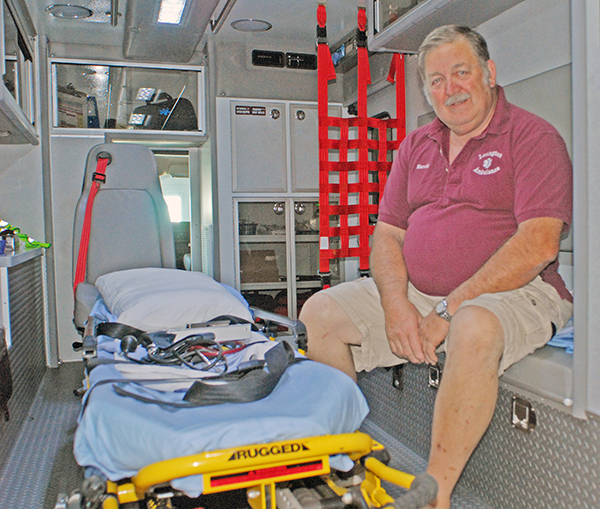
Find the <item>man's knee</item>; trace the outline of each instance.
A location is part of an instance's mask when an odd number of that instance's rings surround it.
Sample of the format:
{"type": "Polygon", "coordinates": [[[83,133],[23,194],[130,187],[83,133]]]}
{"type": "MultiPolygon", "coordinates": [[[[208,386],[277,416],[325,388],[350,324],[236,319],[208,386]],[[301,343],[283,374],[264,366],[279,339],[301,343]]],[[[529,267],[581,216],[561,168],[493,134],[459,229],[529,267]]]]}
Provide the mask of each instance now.
{"type": "Polygon", "coordinates": [[[314,294],[306,301],[301,310],[299,318],[305,325],[318,323],[326,320],[327,314],[331,307],[336,304],[335,300],[321,292],[314,294]]]}
{"type": "Polygon", "coordinates": [[[340,341],[353,344],[360,343],[360,334],[358,330],[351,320],[346,312],[335,299],[323,292],[318,292],[309,298],[302,308],[299,318],[307,328],[309,349],[312,342],[319,341],[340,341]]]}
{"type": "Polygon", "coordinates": [[[450,331],[447,341],[446,350],[448,356],[465,356],[475,361],[488,360],[494,363],[500,362],[504,348],[504,334],[501,322],[493,312],[481,306],[469,305],[460,308],[452,319],[450,331]]]}

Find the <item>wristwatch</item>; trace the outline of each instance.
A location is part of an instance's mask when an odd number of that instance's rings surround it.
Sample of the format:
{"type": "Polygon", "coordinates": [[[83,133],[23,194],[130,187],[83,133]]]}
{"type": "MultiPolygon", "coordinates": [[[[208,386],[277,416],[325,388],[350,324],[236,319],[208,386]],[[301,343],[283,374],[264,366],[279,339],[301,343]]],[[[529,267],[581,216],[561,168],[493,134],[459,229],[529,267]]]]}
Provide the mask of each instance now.
{"type": "Polygon", "coordinates": [[[448,313],[448,304],[446,300],[447,299],[443,299],[436,305],[435,310],[436,314],[442,318],[449,322],[451,321],[452,317],[453,316],[448,313]]]}

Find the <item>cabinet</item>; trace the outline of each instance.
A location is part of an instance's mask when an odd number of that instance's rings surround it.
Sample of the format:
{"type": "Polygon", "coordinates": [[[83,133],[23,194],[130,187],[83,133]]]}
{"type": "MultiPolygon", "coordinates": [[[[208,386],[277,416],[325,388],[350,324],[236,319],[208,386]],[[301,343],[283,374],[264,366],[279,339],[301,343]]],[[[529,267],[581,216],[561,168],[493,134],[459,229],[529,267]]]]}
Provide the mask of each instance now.
{"type": "MultiPolygon", "coordinates": [[[[232,191],[236,193],[251,192],[255,193],[318,192],[318,112],[316,103],[295,103],[243,100],[231,100],[230,107],[232,179],[232,191]]],[[[330,113],[339,115],[342,108],[333,106],[330,113]]]]}
{"type": "MultiPolygon", "coordinates": [[[[319,275],[318,197],[319,177],[318,146],[318,111],[316,102],[230,98],[217,98],[217,154],[219,201],[219,280],[238,288],[254,306],[296,318],[304,300],[321,287],[319,275]]],[[[331,105],[329,114],[341,116],[341,105],[331,105]]],[[[332,278],[339,280],[339,266],[332,264],[332,278]]]]}
{"type": "Polygon", "coordinates": [[[0,7],[0,55],[3,55],[0,67],[3,76],[0,82],[0,144],[28,144],[37,145],[39,142],[35,125],[35,108],[34,63],[37,56],[35,39],[37,35],[25,3],[12,0],[2,0],[0,7]]]}
{"type": "MultiPolygon", "coordinates": [[[[235,199],[237,218],[236,286],[252,305],[276,313],[296,318],[302,305],[310,295],[322,288],[319,274],[319,208],[316,199],[301,199],[287,198],[279,201],[235,199]]],[[[339,263],[332,262],[331,266],[333,283],[340,282],[339,263]]]]}
{"type": "Polygon", "coordinates": [[[482,2],[478,0],[371,0],[368,11],[368,46],[370,51],[393,51],[407,53],[416,53],[421,43],[428,33],[439,26],[449,24],[459,24],[475,27],[522,2],[524,0],[495,0],[491,2],[482,2]]]}
{"type": "Polygon", "coordinates": [[[173,132],[191,134],[205,134],[204,67],[184,67],[174,66],[170,68],[148,64],[134,65],[127,63],[83,62],[67,59],[52,59],[51,64],[53,110],[53,126],[58,133],[62,129],[99,129],[112,130],[173,132]]]}

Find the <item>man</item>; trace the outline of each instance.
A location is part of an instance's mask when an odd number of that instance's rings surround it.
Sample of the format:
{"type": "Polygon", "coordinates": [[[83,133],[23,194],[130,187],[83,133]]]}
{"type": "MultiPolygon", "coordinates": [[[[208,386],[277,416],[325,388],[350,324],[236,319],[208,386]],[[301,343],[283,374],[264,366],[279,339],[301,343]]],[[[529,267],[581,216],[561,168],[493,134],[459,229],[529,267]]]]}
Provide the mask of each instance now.
{"type": "Polygon", "coordinates": [[[491,421],[495,409],[499,376],[511,365],[543,345],[551,338],[553,328],[560,329],[572,314],[572,299],[556,269],[560,238],[570,227],[572,203],[572,168],[564,143],[555,129],[543,120],[508,103],[496,80],[496,69],[483,38],[471,29],[454,25],[437,28],[425,39],[419,51],[418,65],[425,93],[438,119],[408,135],[399,148],[382,201],[371,252],[371,276],[317,293],[304,306],[300,318],[308,328],[308,357],[332,365],[356,379],[356,371],[408,362],[436,364],[438,346],[446,350],[444,373],[435,404],[428,471],[439,483],[439,493],[433,508],[449,509],[451,493],[473,451],[491,421]]]}

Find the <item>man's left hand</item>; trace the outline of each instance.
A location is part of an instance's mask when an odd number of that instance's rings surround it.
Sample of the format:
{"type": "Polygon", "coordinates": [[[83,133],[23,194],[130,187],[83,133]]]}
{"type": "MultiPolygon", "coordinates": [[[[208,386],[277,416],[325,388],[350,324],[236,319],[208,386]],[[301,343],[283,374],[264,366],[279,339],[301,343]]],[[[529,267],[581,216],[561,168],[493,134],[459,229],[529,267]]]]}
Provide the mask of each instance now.
{"type": "Polygon", "coordinates": [[[446,337],[450,327],[450,323],[437,315],[434,311],[423,319],[420,324],[419,330],[426,362],[434,366],[438,361],[436,350],[446,337]]]}

